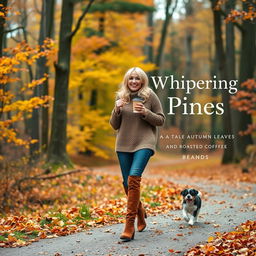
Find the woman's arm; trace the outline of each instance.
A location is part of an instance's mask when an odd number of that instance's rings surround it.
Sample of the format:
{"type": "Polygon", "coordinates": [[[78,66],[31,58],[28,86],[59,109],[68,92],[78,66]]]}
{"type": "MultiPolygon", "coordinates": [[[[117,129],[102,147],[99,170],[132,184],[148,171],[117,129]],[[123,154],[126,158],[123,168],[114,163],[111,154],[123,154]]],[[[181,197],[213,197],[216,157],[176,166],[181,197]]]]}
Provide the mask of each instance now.
{"type": "Polygon", "coordinates": [[[121,111],[119,108],[119,112],[116,108],[116,106],[112,111],[110,121],[110,123],[113,128],[114,129],[116,130],[120,128],[121,124],[121,111]]]}
{"type": "Polygon", "coordinates": [[[125,104],[123,100],[121,99],[117,99],[119,100],[116,100],[114,109],[113,109],[111,114],[110,123],[113,128],[114,129],[116,130],[120,128],[121,122],[121,113],[123,105],[125,104]]]}
{"type": "Polygon", "coordinates": [[[146,108],[144,115],[143,113],[142,118],[153,126],[161,126],[164,124],[165,120],[165,116],[163,112],[160,100],[154,92],[153,91],[151,96],[152,98],[152,106],[151,110],[147,109],[146,108]]]}

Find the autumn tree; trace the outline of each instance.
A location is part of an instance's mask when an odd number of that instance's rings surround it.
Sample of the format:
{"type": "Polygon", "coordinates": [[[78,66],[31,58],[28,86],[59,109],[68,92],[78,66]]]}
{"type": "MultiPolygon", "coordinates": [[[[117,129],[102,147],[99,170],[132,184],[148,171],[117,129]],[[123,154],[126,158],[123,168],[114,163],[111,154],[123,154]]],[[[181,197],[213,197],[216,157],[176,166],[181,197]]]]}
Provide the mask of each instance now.
{"type": "MultiPolygon", "coordinates": [[[[107,13],[111,12],[125,15],[128,14],[134,14],[138,13],[140,14],[147,13],[151,13],[155,10],[154,9],[153,7],[145,4],[133,2],[125,1],[112,1],[110,2],[105,0],[100,3],[96,3],[91,7],[89,12],[92,13],[96,13],[99,15],[98,22],[98,35],[102,37],[104,37],[105,31],[105,22],[107,13]]],[[[90,104],[92,108],[97,109],[97,89],[92,89],[91,94],[90,104]]],[[[97,51],[97,55],[101,53],[102,49],[97,51]]],[[[112,42],[113,45],[116,42],[112,42]]]]}
{"type": "MultiPolygon", "coordinates": [[[[31,134],[32,138],[37,140],[37,143],[32,144],[30,149],[31,151],[31,157],[35,158],[39,157],[39,151],[42,147],[43,151],[46,151],[48,143],[48,134],[49,126],[48,122],[49,118],[49,113],[48,108],[41,108],[43,109],[38,108],[33,110],[31,128],[31,134]]],[[[38,45],[43,45],[45,38],[53,38],[54,18],[54,14],[55,0],[43,0],[42,2],[40,28],[38,43],[38,45]]],[[[45,74],[49,74],[49,67],[47,64],[47,58],[43,57],[38,59],[36,64],[36,79],[40,78],[45,74]]],[[[39,86],[34,89],[34,96],[49,95],[48,77],[43,84],[39,86]]]]}
{"type": "MultiPolygon", "coordinates": [[[[230,0],[226,2],[226,8],[229,13],[226,13],[223,11],[221,3],[218,3],[216,7],[221,14],[226,18],[226,22],[228,23],[232,22],[239,30],[241,35],[241,45],[239,67],[239,76],[238,89],[245,90],[241,86],[242,83],[248,79],[252,79],[254,77],[255,67],[256,46],[255,45],[255,24],[253,23],[255,20],[255,6],[252,0],[246,1],[240,1],[240,4],[242,4],[242,11],[240,11],[233,9],[234,5],[234,1],[230,0]],[[242,26],[241,24],[237,21],[242,21],[242,26]]],[[[234,160],[238,161],[246,156],[246,147],[254,142],[253,141],[250,133],[242,137],[239,133],[240,131],[245,130],[252,124],[252,118],[250,113],[243,112],[239,112],[235,111],[233,118],[233,131],[235,135],[234,144],[235,142],[234,160]]],[[[227,76],[231,77],[231,75],[235,76],[234,72],[235,60],[233,56],[232,41],[234,41],[234,38],[232,30],[232,25],[227,25],[227,39],[229,44],[227,50],[227,54],[229,54],[229,61],[227,69],[230,74],[227,76]]]]}
{"type": "MultiPolygon", "coordinates": [[[[243,7],[244,16],[242,19],[241,44],[241,51],[239,71],[239,89],[244,90],[241,86],[244,82],[255,77],[255,70],[256,50],[256,46],[255,41],[256,37],[255,22],[256,17],[255,16],[256,8],[252,0],[247,1],[243,1],[242,5],[243,7]]],[[[239,131],[243,131],[247,129],[248,126],[252,125],[252,117],[251,113],[245,112],[238,112],[236,118],[236,128],[235,126],[237,149],[235,157],[238,160],[246,156],[246,147],[251,144],[253,144],[253,142],[251,134],[247,134],[243,136],[239,135],[239,131]]]]}
{"type": "MultiPolygon", "coordinates": [[[[212,0],[212,5],[214,25],[215,45],[215,49],[216,49],[218,65],[219,77],[222,80],[227,80],[227,73],[226,56],[224,48],[223,36],[222,31],[222,17],[220,12],[216,7],[217,1],[212,0]]],[[[224,105],[224,112],[222,116],[223,118],[223,129],[226,135],[227,134],[232,134],[232,128],[231,124],[232,124],[230,105],[229,104],[230,99],[230,95],[228,91],[226,90],[222,90],[222,101],[224,105]]],[[[227,147],[224,150],[222,161],[222,163],[226,164],[227,163],[233,162],[234,152],[234,148],[233,141],[229,139],[224,139],[224,143],[227,147]]]]}
{"type": "Polygon", "coordinates": [[[62,3],[61,19],[59,41],[58,60],[55,66],[55,71],[56,75],[55,78],[54,101],[51,134],[49,147],[48,154],[48,161],[52,164],[72,166],[67,154],[66,150],[67,138],[66,130],[67,126],[67,118],[68,96],[69,75],[70,71],[70,65],[71,47],[72,39],[79,29],[82,21],[85,16],[88,12],[94,0],[90,0],[90,1],[84,10],[73,30],[72,29],[74,11],[75,1],[69,1],[67,0],[62,3]]]}
{"type": "Polygon", "coordinates": [[[115,99],[115,92],[123,78],[123,74],[132,66],[139,66],[146,71],[154,70],[154,65],[145,61],[146,57],[142,55],[142,46],[148,33],[148,29],[145,23],[145,16],[144,12],[138,13],[135,9],[133,13],[122,13],[108,10],[104,16],[104,34],[99,33],[99,18],[102,14],[92,11],[92,14],[88,14],[91,24],[83,23],[74,40],[72,56],[69,105],[68,112],[69,123],[68,124],[68,142],[67,149],[69,154],[84,153],[91,154],[105,158],[112,157],[114,148],[114,140],[113,131],[109,125],[109,115],[113,108],[113,103],[115,99]],[[91,105],[92,91],[97,91],[97,98],[96,107],[91,105]],[[124,25],[126,29],[123,29],[124,25]]]}
{"type": "Polygon", "coordinates": [[[17,44],[15,48],[5,49],[8,53],[9,56],[3,56],[0,60],[0,82],[2,89],[0,89],[0,100],[2,104],[0,108],[1,121],[0,122],[0,143],[14,144],[15,145],[28,147],[32,142],[32,144],[37,142],[32,139],[25,139],[20,137],[20,132],[15,129],[13,125],[23,120],[26,113],[31,114],[34,108],[37,108],[41,106],[46,106],[51,98],[49,96],[39,97],[31,97],[26,100],[20,100],[20,94],[24,94],[43,83],[46,79],[46,77],[41,77],[40,79],[34,80],[30,83],[25,84],[21,83],[17,96],[9,89],[5,88],[7,84],[14,84],[21,80],[17,74],[20,72],[24,72],[24,69],[20,67],[21,63],[25,63],[31,66],[38,58],[50,56],[52,53],[51,49],[53,46],[51,41],[45,41],[41,48],[45,49],[42,53],[40,47],[33,48],[24,42],[17,44]],[[12,115],[8,115],[8,113],[12,113],[12,115]]]}
{"type": "MultiPolygon", "coordinates": [[[[191,21],[193,18],[194,10],[193,1],[191,0],[186,0],[188,1],[184,1],[184,4],[186,13],[185,13],[188,23],[185,29],[185,65],[184,76],[187,80],[191,79],[193,63],[192,59],[193,47],[192,45],[193,41],[193,37],[194,29],[192,24],[191,21]]],[[[181,119],[180,124],[180,128],[183,134],[185,134],[184,138],[182,140],[182,145],[186,145],[187,143],[187,136],[189,127],[189,123],[192,127],[193,125],[193,121],[191,117],[187,115],[184,115],[181,119]]],[[[186,96],[187,98],[188,103],[189,103],[193,102],[193,98],[194,92],[192,92],[188,95],[187,96],[184,91],[184,93],[183,97],[186,96]]],[[[186,153],[186,148],[182,147],[182,151],[186,153]]]]}

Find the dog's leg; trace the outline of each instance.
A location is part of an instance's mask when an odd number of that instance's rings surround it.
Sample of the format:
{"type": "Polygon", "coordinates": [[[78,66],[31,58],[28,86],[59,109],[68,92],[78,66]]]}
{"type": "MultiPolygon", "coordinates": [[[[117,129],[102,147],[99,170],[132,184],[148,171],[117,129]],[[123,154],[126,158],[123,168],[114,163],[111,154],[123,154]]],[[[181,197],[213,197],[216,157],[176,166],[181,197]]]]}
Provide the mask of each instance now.
{"type": "Polygon", "coordinates": [[[183,215],[184,219],[184,220],[188,222],[189,221],[189,217],[188,217],[186,212],[184,208],[182,210],[183,215]]]}
{"type": "Polygon", "coordinates": [[[192,215],[190,220],[189,221],[189,225],[194,225],[195,222],[197,222],[197,218],[200,210],[198,209],[192,213],[194,214],[192,215]]]}
{"type": "Polygon", "coordinates": [[[195,217],[193,216],[192,215],[188,223],[188,224],[192,226],[193,224],[194,226],[195,221],[195,217]]]}
{"type": "Polygon", "coordinates": [[[197,222],[198,217],[200,210],[199,208],[196,212],[195,218],[195,222],[197,222]]]}

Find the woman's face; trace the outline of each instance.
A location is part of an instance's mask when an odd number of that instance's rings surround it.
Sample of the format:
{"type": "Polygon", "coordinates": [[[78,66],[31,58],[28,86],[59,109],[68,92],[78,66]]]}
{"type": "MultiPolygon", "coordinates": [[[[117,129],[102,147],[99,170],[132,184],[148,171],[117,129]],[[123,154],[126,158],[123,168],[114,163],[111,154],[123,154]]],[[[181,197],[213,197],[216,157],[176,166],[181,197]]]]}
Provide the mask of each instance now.
{"type": "Polygon", "coordinates": [[[142,81],[136,72],[132,72],[129,78],[128,83],[128,88],[129,88],[131,92],[135,92],[141,89],[142,85],[142,81]]]}

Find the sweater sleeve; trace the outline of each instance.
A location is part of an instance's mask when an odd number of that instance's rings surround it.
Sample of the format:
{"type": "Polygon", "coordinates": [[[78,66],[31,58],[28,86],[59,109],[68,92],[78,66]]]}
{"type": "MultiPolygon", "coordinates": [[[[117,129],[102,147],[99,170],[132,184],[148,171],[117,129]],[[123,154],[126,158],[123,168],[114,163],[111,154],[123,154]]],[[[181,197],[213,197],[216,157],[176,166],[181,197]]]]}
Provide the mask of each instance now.
{"type": "Polygon", "coordinates": [[[115,107],[112,111],[110,119],[110,123],[113,128],[113,129],[118,130],[120,128],[121,122],[121,109],[119,113],[118,114],[115,110],[115,107]]]}
{"type": "Polygon", "coordinates": [[[161,103],[159,99],[155,93],[153,91],[152,94],[152,106],[151,110],[147,109],[146,114],[142,118],[146,121],[153,126],[161,126],[164,124],[165,120],[165,116],[162,109],[161,103]]]}

